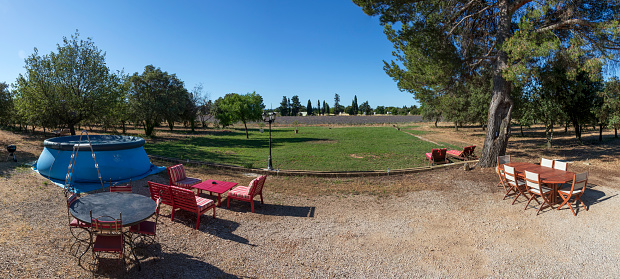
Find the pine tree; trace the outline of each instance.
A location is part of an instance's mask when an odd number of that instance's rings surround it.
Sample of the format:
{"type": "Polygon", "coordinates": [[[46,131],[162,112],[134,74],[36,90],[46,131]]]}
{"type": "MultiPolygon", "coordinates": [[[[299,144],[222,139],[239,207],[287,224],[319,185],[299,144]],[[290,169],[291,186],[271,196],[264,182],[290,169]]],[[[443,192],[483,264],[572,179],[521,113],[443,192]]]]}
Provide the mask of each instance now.
{"type": "Polygon", "coordinates": [[[308,100],[307,106],[306,108],[308,117],[309,116],[313,114],[312,103],[311,105],[311,100],[308,100]]]}

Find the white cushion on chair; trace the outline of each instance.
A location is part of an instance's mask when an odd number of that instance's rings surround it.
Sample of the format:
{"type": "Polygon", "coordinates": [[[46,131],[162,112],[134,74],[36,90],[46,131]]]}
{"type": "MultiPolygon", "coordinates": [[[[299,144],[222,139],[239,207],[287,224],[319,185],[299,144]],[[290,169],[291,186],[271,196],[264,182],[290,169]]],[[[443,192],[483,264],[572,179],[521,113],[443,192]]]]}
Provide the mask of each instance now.
{"type": "MultiPolygon", "coordinates": [[[[547,187],[543,187],[545,186],[541,187],[541,189],[543,193],[547,193],[551,191],[552,191],[552,189],[547,187]]],[[[538,188],[530,188],[530,191],[535,193],[540,194],[540,192],[538,188]]]]}

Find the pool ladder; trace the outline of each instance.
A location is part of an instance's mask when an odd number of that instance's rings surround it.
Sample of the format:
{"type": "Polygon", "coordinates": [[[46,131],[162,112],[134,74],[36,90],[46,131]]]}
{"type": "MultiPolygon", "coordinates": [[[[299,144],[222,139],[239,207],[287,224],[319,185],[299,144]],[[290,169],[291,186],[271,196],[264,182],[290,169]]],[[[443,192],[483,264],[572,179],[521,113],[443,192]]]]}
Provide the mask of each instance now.
{"type": "Polygon", "coordinates": [[[68,192],[71,186],[71,192],[75,193],[75,188],[71,181],[73,177],[72,176],[77,159],[77,154],[80,150],[80,148],[89,148],[91,152],[91,155],[94,161],[95,165],[101,185],[103,191],[104,186],[101,175],[93,148],[90,139],[88,132],[86,130],[82,130],[78,143],[73,145],[73,149],[67,174],[65,178],[65,188],[68,192]],[[85,134],[87,143],[82,143],[82,138],[85,134]]]}

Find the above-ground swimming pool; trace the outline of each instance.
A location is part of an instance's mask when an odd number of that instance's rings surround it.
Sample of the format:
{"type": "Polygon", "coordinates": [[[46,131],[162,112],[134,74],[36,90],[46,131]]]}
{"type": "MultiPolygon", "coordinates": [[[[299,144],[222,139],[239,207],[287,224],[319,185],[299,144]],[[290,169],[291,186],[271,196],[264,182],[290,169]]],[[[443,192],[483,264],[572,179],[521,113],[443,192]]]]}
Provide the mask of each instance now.
{"type": "MultiPolygon", "coordinates": [[[[134,180],[140,179],[150,174],[159,172],[166,168],[154,166],[150,161],[143,147],[145,140],[141,137],[108,135],[93,135],[89,136],[102,179],[104,183],[134,180]]],[[[44,141],[44,149],[34,167],[38,173],[57,183],[64,184],[73,151],[74,145],[80,143],[75,161],[71,182],[75,185],[93,183],[101,184],[95,163],[88,142],[87,136],[83,135],[80,142],[80,136],[71,136],[51,138],[44,141]]]]}

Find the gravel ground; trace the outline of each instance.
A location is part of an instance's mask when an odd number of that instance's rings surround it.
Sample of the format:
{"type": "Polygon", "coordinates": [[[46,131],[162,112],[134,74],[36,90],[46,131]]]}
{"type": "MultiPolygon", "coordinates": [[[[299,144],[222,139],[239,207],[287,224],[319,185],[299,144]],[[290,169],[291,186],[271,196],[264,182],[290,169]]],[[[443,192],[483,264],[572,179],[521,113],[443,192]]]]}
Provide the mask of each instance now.
{"type": "MultiPolygon", "coordinates": [[[[524,211],[524,199],[511,206],[511,200],[502,200],[502,189],[494,187],[497,178],[492,169],[475,169],[469,172],[455,168],[439,170],[414,175],[382,179],[381,183],[400,183],[404,182],[433,184],[432,190],[407,192],[399,196],[355,195],[338,194],[309,196],[285,194],[273,191],[281,178],[268,179],[265,188],[265,204],[257,206],[255,214],[250,212],[248,203],[233,202],[230,209],[217,208],[217,220],[208,213],[201,218],[200,230],[194,230],[195,214],[178,212],[174,221],[170,220],[170,207],[164,206],[158,222],[158,245],[149,251],[156,256],[143,256],[141,272],[131,261],[120,269],[112,255],[94,266],[89,252],[84,258],[86,263],[81,268],[72,254],[66,209],[60,188],[44,184],[44,180],[27,169],[18,168],[11,172],[4,172],[0,181],[0,278],[50,277],[75,277],[216,278],[405,278],[428,277],[456,278],[517,277],[617,278],[619,273],[620,245],[617,240],[620,233],[620,201],[617,188],[591,183],[584,199],[590,210],[580,208],[576,217],[566,207],[561,210],[545,210],[537,217],[533,208],[524,211]]],[[[166,175],[154,175],[134,183],[134,192],[147,195],[146,180],[166,182],[166,175]]],[[[227,178],[245,182],[253,179],[248,175],[227,178]]]]}

